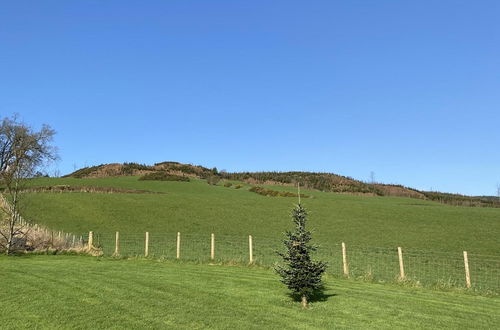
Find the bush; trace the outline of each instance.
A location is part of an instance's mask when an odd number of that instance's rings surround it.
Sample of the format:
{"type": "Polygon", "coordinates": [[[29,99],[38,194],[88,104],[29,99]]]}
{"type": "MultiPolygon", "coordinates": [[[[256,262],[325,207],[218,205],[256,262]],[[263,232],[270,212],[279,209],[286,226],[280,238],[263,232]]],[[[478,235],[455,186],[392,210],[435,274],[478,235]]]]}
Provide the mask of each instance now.
{"type": "Polygon", "coordinates": [[[179,181],[188,182],[190,181],[189,177],[170,174],[166,172],[161,172],[157,171],[159,172],[154,172],[146,174],[139,178],[139,180],[147,180],[166,181],[179,181]]]}
{"type": "Polygon", "coordinates": [[[237,185],[233,188],[238,189],[242,188],[242,185],[239,184],[237,185]]]}
{"type": "Polygon", "coordinates": [[[224,185],[224,187],[231,187],[232,185],[232,183],[228,182],[227,181],[224,185]]]}
{"type": "Polygon", "coordinates": [[[207,180],[206,178],[208,184],[211,185],[217,185],[218,183],[221,179],[219,176],[212,175],[208,177],[207,176],[207,180]]]}

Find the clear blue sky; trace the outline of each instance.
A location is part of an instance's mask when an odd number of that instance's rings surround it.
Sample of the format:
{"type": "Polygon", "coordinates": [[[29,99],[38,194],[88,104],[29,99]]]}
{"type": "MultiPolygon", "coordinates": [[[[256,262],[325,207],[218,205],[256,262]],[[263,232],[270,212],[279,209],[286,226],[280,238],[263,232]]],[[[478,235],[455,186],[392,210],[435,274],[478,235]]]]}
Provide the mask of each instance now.
{"type": "Polygon", "coordinates": [[[26,122],[36,127],[46,122],[58,131],[55,142],[60,150],[61,161],[56,166],[63,174],[85,165],[130,161],[145,163],[173,160],[233,171],[284,170],[328,171],[367,181],[373,170],[377,181],[465,194],[495,194],[500,175],[500,1],[421,1],[268,1],[45,1],[1,1],[0,6],[0,116],[19,113],[26,122]]]}

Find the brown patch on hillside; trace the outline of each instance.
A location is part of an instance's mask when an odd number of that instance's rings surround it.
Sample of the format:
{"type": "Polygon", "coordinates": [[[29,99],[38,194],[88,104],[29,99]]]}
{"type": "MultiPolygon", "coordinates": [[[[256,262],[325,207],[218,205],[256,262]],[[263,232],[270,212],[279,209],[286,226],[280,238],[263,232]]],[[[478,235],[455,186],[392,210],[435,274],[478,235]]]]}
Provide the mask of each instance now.
{"type": "Polygon", "coordinates": [[[86,177],[93,178],[98,178],[112,176],[116,176],[120,175],[120,172],[124,165],[120,164],[109,164],[103,166],[88,174],[86,177]]]}
{"type": "Polygon", "coordinates": [[[423,193],[407,188],[401,186],[393,185],[378,184],[374,184],[374,185],[377,189],[381,191],[383,196],[405,197],[412,198],[422,199],[426,199],[426,197],[423,193]]]}
{"type": "Polygon", "coordinates": [[[184,164],[173,162],[162,162],[151,166],[134,163],[130,163],[118,164],[120,163],[104,164],[80,169],[64,177],[85,178],[99,178],[125,176],[143,176],[143,175],[155,172],[163,172],[174,175],[193,177],[202,178],[206,178],[212,175],[217,175],[216,171],[198,165],[184,164]]]}
{"type": "Polygon", "coordinates": [[[122,164],[115,163],[111,164],[104,165],[98,168],[84,177],[91,178],[116,177],[119,176],[131,176],[129,175],[140,176],[149,173],[154,172],[154,169],[152,167],[150,170],[140,169],[133,169],[126,171],[127,167],[122,164]]]}

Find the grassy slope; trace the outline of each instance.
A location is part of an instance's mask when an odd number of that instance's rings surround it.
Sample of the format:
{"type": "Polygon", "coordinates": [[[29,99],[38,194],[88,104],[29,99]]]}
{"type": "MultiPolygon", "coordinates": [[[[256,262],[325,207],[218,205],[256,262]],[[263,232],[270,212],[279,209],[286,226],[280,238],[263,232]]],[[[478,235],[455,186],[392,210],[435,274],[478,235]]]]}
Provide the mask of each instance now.
{"type": "Polygon", "coordinates": [[[500,324],[500,299],[454,293],[341,280],[326,279],[327,290],[324,299],[313,303],[311,310],[302,310],[297,302],[291,301],[274,273],[268,270],[253,268],[152,261],[148,260],[119,260],[72,256],[44,256],[10,257],[0,256],[0,301],[5,302],[0,309],[1,325],[3,329],[32,327],[52,329],[61,328],[76,329],[93,328],[164,328],[168,327],[185,328],[297,328],[432,328],[475,329],[498,328],[500,324]]]}
{"type": "MultiPolygon", "coordinates": [[[[252,234],[257,237],[280,237],[282,231],[290,225],[289,212],[296,199],[266,197],[240,189],[209,186],[204,181],[182,182],[162,182],[138,181],[136,176],[98,179],[38,179],[31,184],[38,185],[51,185],[60,184],[109,186],[167,192],[159,195],[121,194],[58,193],[44,193],[30,194],[26,200],[26,216],[53,228],[78,233],[89,231],[106,232],[140,233],[147,231],[154,233],[177,232],[207,234],[214,231],[219,234],[238,235],[252,234]]],[[[398,246],[446,251],[459,252],[465,249],[473,253],[496,254],[498,249],[498,238],[500,234],[500,209],[456,207],[442,205],[437,203],[406,198],[352,196],[312,191],[304,191],[314,197],[303,201],[310,212],[310,226],[316,230],[315,237],[320,243],[344,241],[359,245],[393,247],[398,246]]],[[[294,190],[293,188],[272,186],[272,189],[294,190]]]]}

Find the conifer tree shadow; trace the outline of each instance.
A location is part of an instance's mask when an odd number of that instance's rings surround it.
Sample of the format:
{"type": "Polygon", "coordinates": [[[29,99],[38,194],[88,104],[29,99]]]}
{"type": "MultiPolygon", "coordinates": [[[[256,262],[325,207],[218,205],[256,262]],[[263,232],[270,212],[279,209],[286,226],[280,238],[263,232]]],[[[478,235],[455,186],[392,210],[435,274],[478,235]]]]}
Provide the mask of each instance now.
{"type": "MultiPolygon", "coordinates": [[[[334,297],[339,295],[337,294],[333,294],[325,293],[326,289],[322,289],[316,291],[310,296],[308,300],[310,303],[321,302],[326,302],[330,297],[334,297]]],[[[292,298],[295,302],[301,302],[301,297],[299,294],[293,293],[288,293],[288,296],[292,298]]]]}

